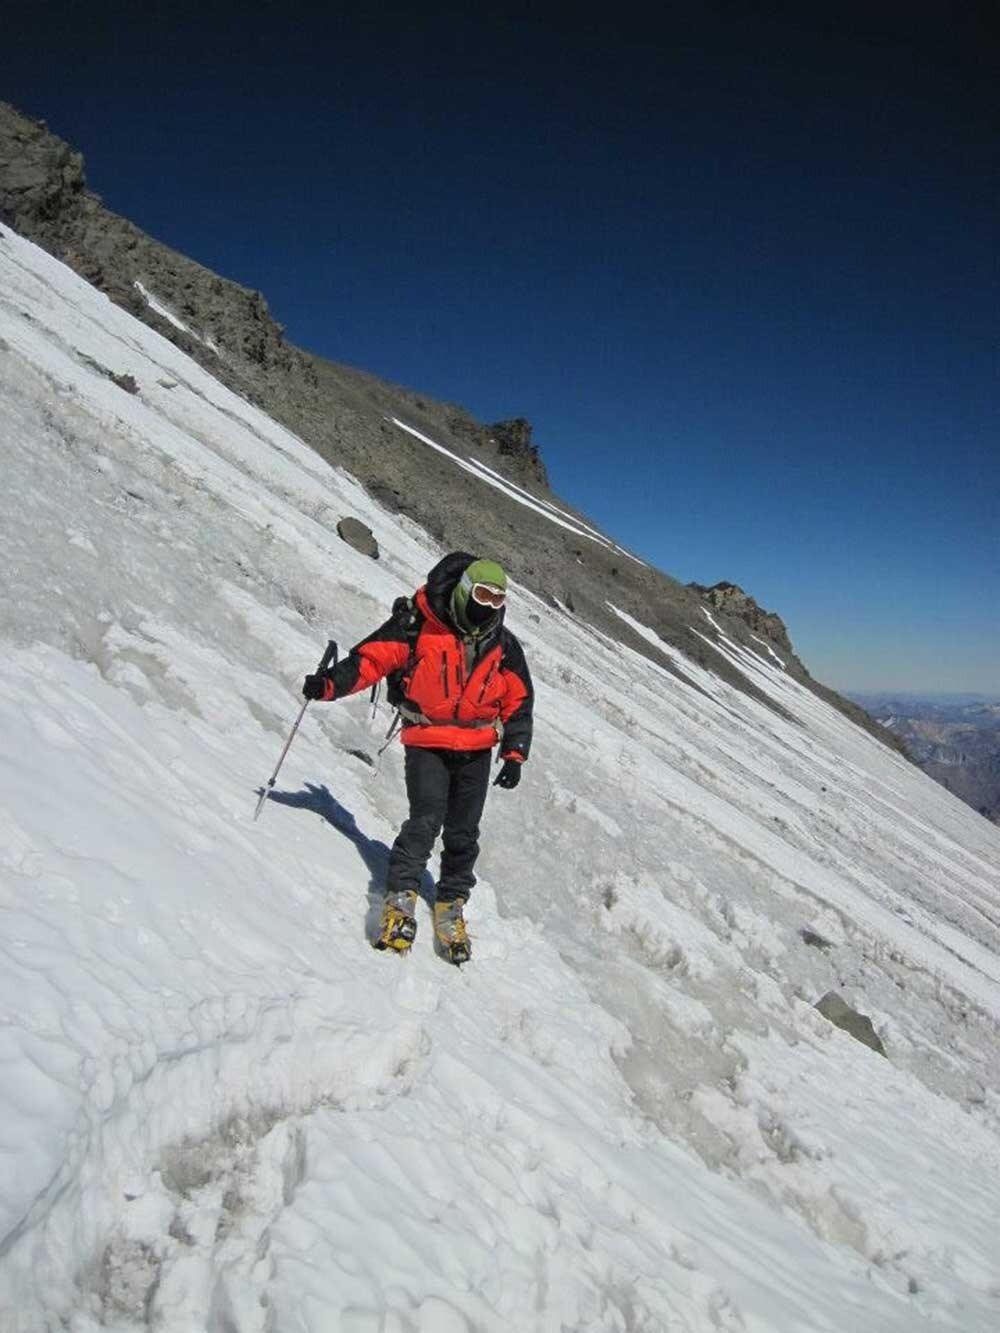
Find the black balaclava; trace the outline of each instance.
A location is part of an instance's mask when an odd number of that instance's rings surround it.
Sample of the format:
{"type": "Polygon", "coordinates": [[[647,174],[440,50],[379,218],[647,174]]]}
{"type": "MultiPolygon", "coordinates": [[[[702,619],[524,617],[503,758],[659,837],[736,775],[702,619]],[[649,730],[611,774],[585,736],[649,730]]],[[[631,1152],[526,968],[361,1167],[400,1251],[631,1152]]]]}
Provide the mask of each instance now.
{"type": "Polygon", "coordinates": [[[497,614],[496,609],[490,606],[478,603],[474,598],[470,597],[464,605],[464,616],[472,628],[479,629],[497,614]]]}

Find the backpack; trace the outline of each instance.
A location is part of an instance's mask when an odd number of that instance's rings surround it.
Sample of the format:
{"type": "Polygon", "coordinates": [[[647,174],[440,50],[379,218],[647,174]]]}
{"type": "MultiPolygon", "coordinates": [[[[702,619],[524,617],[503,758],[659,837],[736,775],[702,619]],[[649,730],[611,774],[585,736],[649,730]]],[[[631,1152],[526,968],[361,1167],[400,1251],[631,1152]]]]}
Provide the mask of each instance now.
{"type": "MultiPolygon", "coordinates": [[[[402,628],[409,649],[407,662],[404,666],[391,673],[385,678],[387,703],[396,710],[405,702],[407,681],[415,665],[417,640],[424,622],[424,618],[412,597],[402,596],[395,600],[392,610],[392,618],[402,628]]],[[[373,706],[377,698],[377,684],[372,691],[373,706]]]]}

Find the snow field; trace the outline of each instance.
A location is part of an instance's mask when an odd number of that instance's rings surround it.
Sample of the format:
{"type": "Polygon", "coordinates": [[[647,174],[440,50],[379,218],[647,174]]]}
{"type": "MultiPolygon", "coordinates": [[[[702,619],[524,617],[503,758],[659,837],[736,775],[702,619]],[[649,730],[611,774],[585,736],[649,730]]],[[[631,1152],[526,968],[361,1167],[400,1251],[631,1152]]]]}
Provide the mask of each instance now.
{"type": "Polygon", "coordinates": [[[458,973],[433,956],[426,905],[412,958],[385,958],[365,945],[389,846],[405,810],[398,747],[369,767],[389,718],[369,719],[366,699],[309,710],[268,806],[254,825],[255,788],[270,774],[298,708],[297,685],[333,631],[346,649],[439,555],[426,537],[38,250],[0,233],[0,432],[4,453],[0,700],[0,1329],[339,1330],[417,1333],[591,1330],[992,1330],[1000,1310],[997,831],[786,676],[770,654],[708,639],[787,712],[784,718],[661,644],[662,668],[516,588],[510,612],[538,684],[536,752],[516,793],[491,793],[484,825],[481,882],[469,906],[475,961],[458,973]],[[891,1055],[884,1061],[829,1025],[811,1006],[832,987],[870,1014],[891,1055]],[[373,564],[331,532],[344,512],[372,525],[384,556],[373,564]],[[136,377],[139,394],[124,393],[99,368],[136,377]]]}

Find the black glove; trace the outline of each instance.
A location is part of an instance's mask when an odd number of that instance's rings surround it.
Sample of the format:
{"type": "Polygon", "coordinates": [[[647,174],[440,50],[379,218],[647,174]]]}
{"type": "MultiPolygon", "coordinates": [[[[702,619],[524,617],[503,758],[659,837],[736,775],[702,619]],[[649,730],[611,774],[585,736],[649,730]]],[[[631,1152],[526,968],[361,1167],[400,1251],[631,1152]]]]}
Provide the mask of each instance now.
{"type": "Polygon", "coordinates": [[[503,764],[493,784],[507,790],[515,789],[521,778],[521,761],[506,759],[503,764]]]}
{"type": "Polygon", "coordinates": [[[322,700],[332,697],[327,693],[328,686],[332,680],[332,673],[324,671],[320,673],[307,675],[303,681],[302,693],[307,700],[322,700]]]}

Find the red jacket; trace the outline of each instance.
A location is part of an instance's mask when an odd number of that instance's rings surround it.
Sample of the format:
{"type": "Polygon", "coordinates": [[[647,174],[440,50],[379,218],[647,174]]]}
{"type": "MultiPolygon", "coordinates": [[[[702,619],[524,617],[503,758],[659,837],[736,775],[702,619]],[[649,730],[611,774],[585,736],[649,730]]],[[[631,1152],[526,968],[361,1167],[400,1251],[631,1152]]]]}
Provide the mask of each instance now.
{"type": "Polygon", "coordinates": [[[502,757],[527,760],[531,742],[533,689],[523,651],[516,637],[504,627],[502,609],[480,636],[462,635],[450,620],[448,609],[454,584],[473,557],[456,552],[437,564],[412,600],[421,624],[415,640],[406,631],[413,612],[395,615],[370,636],[357,644],[329,677],[324,698],[338,698],[364,690],[392,672],[403,671],[404,695],[402,741],[406,745],[453,750],[486,750],[502,739],[502,757]]]}

